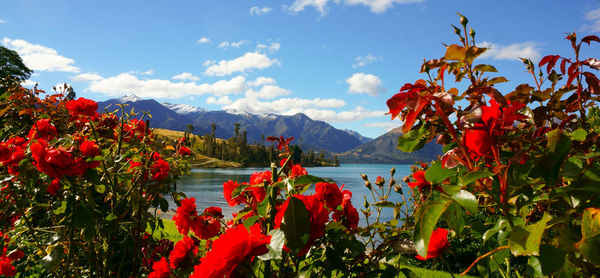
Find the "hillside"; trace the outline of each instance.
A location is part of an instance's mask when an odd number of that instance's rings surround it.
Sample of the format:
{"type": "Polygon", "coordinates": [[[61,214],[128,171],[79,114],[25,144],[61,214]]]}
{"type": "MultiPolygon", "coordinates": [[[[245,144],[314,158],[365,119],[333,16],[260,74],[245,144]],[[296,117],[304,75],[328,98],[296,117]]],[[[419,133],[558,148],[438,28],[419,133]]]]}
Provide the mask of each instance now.
{"type": "Polygon", "coordinates": [[[401,128],[396,128],[350,151],[342,153],[338,157],[339,163],[373,163],[378,164],[393,163],[410,164],[421,161],[426,162],[435,159],[437,155],[442,155],[442,147],[434,142],[427,143],[424,148],[415,152],[407,153],[400,151],[397,147],[397,140],[401,134],[401,128]]]}

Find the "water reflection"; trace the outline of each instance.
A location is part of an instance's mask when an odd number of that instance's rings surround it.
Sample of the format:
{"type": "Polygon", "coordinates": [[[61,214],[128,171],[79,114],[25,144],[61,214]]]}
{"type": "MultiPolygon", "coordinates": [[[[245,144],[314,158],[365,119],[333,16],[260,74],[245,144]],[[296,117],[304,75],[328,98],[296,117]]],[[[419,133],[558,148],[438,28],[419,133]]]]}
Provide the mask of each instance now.
{"type": "MultiPolygon", "coordinates": [[[[241,206],[235,207],[229,207],[226,202],[223,195],[223,182],[230,180],[236,180],[239,182],[248,181],[251,174],[258,171],[265,171],[267,168],[239,168],[235,169],[192,169],[191,175],[181,178],[177,184],[177,190],[184,192],[187,196],[196,198],[197,210],[201,211],[210,206],[217,206],[222,208],[225,216],[230,218],[232,213],[236,212],[242,208],[241,206]]],[[[392,167],[396,168],[395,179],[399,184],[403,177],[410,174],[410,170],[409,165],[375,164],[347,164],[340,167],[322,167],[306,168],[309,174],[321,177],[333,179],[340,185],[344,184],[344,189],[348,189],[353,193],[352,202],[355,207],[359,210],[359,214],[361,218],[361,225],[365,225],[364,215],[360,211],[363,206],[365,195],[371,200],[369,190],[365,188],[364,183],[360,175],[362,173],[367,174],[373,184],[377,176],[383,176],[389,182],[389,172],[392,167]]],[[[394,215],[392,209],[384,209],[382,215],[382,219],[391,219],[394,215]]],[[[398,202],[402,201],[401,195],[392,191],[390,202],[398,202]]],[[[310,188],[305,194],[310,194],[314,193],[314,188],[310,188]]],[[[404,192],[408,192],[406,185],[403,185],[404,192]]],[[[172,203],[170,207],[175,207],[172,203]]]]}

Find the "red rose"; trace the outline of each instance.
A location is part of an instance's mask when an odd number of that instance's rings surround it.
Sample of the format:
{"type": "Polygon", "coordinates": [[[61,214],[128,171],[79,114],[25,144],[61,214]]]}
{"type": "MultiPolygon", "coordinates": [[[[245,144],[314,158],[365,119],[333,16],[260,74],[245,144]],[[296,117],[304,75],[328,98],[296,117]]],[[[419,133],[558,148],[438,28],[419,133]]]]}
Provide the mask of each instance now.
{"type": "Polygon", "coordinates": [[[179,147],[178,152],[181,156],[186,156],[191,155],[191,150],[188,148],[184,146],[180,146],[182,147],[179,147]]]}
{"type": "Polygon", "coordinates": [[[163,159],[158,159],[152,164],[151,169],[152,179],[157,180],[161,180],[169,176],[170,167],[168,163],[163,159]]]}
{"type": "Polygon", "coordinates": [[[194,268],[194,271],[190,278],[213,278],[234,277],[238,265],[248,258],[264,254],[268,252],[266,245],[270,242],[271,236],[266,236],[261,233],[260,225],[255,224],[248,230],[242,225],[225,230],[227,231],[212,243],[212,248],[201,261],[201,263],[194,268]]]}
{"type": "Polygon", "coordinates": [[[45,140],[41,139],[38,142],[31,144],[30,148],[34,159],[36,168],[42,172],[53,178],[60,178],[66,175],[75,176],[84,174],[86,169],[85,162],[82,158],[73,159],[71,152],[62,147],[54,148],[48,146],[45,140]]]}
{"type": "Polygon", "coordinates": [[[222,210],[220,207],[210,206],[212,207],[208,207],[205,209],[203,214],[207,216],[210,216],[218,218],[223,218],[222,210]]]}
{"type": "Polygon", "coordinates": [[[189,236],[184,236],[182,240],[178,241],[175,245],[169,256],[170,265],[172,269],[177,269],[189,256],[190,251],[194,250],[196,253],[198,248],[194,248],[194,242],[189,236]]]}
{"type": "Polygon", "coordinates": [[[416,258],[420,260],[425,260],[433,258],[437,258],[441,253],[450,247],[447,236],[449,232],[445,229],[441,228],[437,228],[436,230],[432,232],[429,243],[426,257],[423,257],[417,254],[416,258]]]}
{"type": "Polygon", "coordinates": [[[18,166],[20,162],[25,156],[25,150],[27,145],[27,141],[21,137],[13,137],[6,141],[7,142],[0,143],[0,163],[8,168],[9,174],[14,175],[18,175],[18,166]]]}
{"type": "Polygon", "coordinates": [[[352,205],[351,200],[352,194],[349,190],[342,191],[343,196],[342,210],[337,210],[333,213],[332,218],[336,221],[341,221],[346,227],[351,229],[358,227],[359,219],[359,215],[357,209],[352,205]]]}
{"type": "Polygon", "coordinates": [[[17,273],[16,268],[11,264],[12,262],[11,258],[5,257],[4,256],[0,258],[0,275],[3,275],[9,277],[14,277],[17,273]]]}
{"type": "Polygon", "coordinates": [[[413,179],[415,179],[415,182],[410,182],[406,183],[412,188],[418,187],[418,188],[420,192],[424,189],[432,185],[431,184],[431,183],[426,180],[425,175],[425,171],[420,170],[413,173],[413,179]]]}
{"type": "Polygon", "coordinates": [[[236,181],[230,181],[232,180],[223,183],[223,190],[225,199],[229,205],[233,207],[242,203],[246,201],[243,195],[241,194],[234,198],[232,198],[232,191],[236,189],[239,185],[236,181]]]}
{"type": "MultiPolygon", "coordinates": [[[[146,123],[137,119],[133,119],[123,125],[123,140],[129,143],[132,138],[137,138],[138,140],[142,140],[144,136],[145,134],[146,136],[146,123]]],[[[115,130],[115,137],[118,137],[119,134],[115,130]]]]}
{"type": "Polygon", "coordinates": [[[153,271],[149,274],[148,278],[169,278],[171,274],[172,273],[168,263],[165,257],[162,257],[159,261],[155,262],[152,266],[153,271]]]}
{"type": "Polygon", "coordinates": [[[477,124],[472,128],[466,130],[463,136],[463,138],[466,148],[470,151],[469,155],[473,158],[478,158],[484,156],[492,156],[492,145],[494,140],[487,129],[481,124],[477,124]]]}
{"type": "Polygon", "coordinates": [[[191,227],[196,236],[201,239],[206,239],[211,238],[218,235],[220,231],[221,225],[220,221],[216,218],[209,216],[197,216],[194,220],[194,222],[191,227]]]}
{"type": "Polygon", "coordinates": [[[322,201],[324,201],[327,206],[330,210],[335,210],[342,202],[343,196],[337,184],[333,183],[326,183],[322,182],[320,183],[316,183],[315,186],[316,196],[322,201]]]}
{"type": "MultiPolygon", "coordinates": [[[[98,156],[102,153],[95,142],[86,140],[81,143],[79,149],[82,155],[89,158],[95,158],[93,157],[98,156]]],[[[101,162],[99,161],[93,161],[88,163],[87,164],[88,168],[94,168],[99,166],[101,162]]]]}
{"type": "Polygon", "coordinates": [[[267,171],[269,170],[262,172],[256,172],[251,175],[250,180],[250,184],[253,185],[258,185],[264,183],[262,182],[266,182],[268,184],[272,183],[271,182],[272,175],[271,171],[267,171]]]}
{"type": "Polygon", "coordinates": [[[61,186],[60,182],[58,178],[55,178],[48,186],[46,190],[50,195],[55,195],[57,191],[61,188],[61,186]]]}
{"type": "Polygon", "coordinates": [[[300,164],[296,164],[294,165],[293,165],[290,176],[289,177],[291,178],[295,178],[300,176],[307,175],[308,174],[305,168],[301,167],[301,165],[300,164]]]}
{"type": "Polygon", "coordinates": [[[37,121],[36,122],[31,128],[28,135],[29,139],[36,139],[41,138],[48,141],[53,139],[57,134],[57,129],[52,123],[50,119],[41,119],[37,121]]]}
{"type": "MultiPolygon", "coordinates": [[[[305,246],[297,255],[300,256],[304,256],[308,252],[314,241],[325,234],[325,225],[329,219],[329,213],[319,198],[315,195],[307,196],[297,194],[292,197],[294,197],[301,200],[304,204],[309,214],[310,222],[310,229],[311,233],[308,241],[305,246]]],[[[287,199],[279,208],[274,220],[275,228],[279,228],[281,224],[290,199],[287,199]]]]}
{"type": "Polygon", "coordinates": [[[72,100],[67,102],[66,107],[69,111],[72,117],[83,116],[87,116],[92,117],[96,116],[96,110],[98,109],[98,105],[95,101],[87,99],[81,97],[76,100],[72,100]]]}
{"type": "Polygon", "coordinates": [[[182,235],[187,235],[191,226],[192,226],[197,216],[196,206],[195,202],[195,198],[185,198],[181,200],[181,205],[177,209],[176,213],[172,219],[175,223],[178,230],[182,235]]]}

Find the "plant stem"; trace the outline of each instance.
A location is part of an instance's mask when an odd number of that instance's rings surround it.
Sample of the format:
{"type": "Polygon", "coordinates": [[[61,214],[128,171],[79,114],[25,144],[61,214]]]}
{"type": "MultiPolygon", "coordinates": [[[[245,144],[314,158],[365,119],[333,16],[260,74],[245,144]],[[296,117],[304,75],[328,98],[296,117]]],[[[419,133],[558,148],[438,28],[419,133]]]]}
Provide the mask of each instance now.
{"type": "Polygon", "coordinates": [[[460,276],[464,276],[465,275],[481,260],[489,256],[498,251],[505,249],[509,249],[510,247],[507,245],[503,246],[501,246],[484,254],[476,259],[465,271],[460,274],[460,276]]]}

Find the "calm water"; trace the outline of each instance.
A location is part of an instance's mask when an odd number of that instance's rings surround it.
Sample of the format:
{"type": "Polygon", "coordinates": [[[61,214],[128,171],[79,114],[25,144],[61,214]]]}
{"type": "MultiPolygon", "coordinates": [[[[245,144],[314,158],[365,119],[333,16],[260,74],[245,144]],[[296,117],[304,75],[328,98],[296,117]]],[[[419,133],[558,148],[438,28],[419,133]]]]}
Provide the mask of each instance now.
{"type": "MultiPolygon", "coordinates": [[[[226,217],[231,217],[231,213],[238,211],[242,207],[229,207],[226,202],[223,195],[223,183],[229,180],[236,180],[239,182],[248,181],[251,174],[258,171],[264,171],[268,168],[236,168],[232,169],[192,169],[190,176],[184,177],[177,182],[177,190],[184,192],[187,196],[196,198],[197,210],[201,211],[210,206],[217,206],[222,208],[223,212],[226,217]]],[[[320,177],[334,179],[338,185],[344,185],[344,189],[350,190],[353,194],[352,203],[359,210],[359,214],[361,218],[361,224],[364,225],[364,217],[360,210],[363,207],[364,199],[363,195],[372,200],[371,194],[365,186],[360,174],[363,173],[368,176],[373,185],[377,176],[381,176],[385,178],[387,183],[389,180],[391,167],[395,167],[396,171],[395,178],[398,184],[402,178],[410,174],[410,170],[409,165],[377,164],[347,164],[340,167],[312,167],[306,168],[309,174],[320,177]]],[[[394,216],[392,209],[384,209],[383,216],[384,219],[390,219],[394,216]]],[[[401,195],[392,191],[390,202],[402,201],[401,195]]],[[[308,195],[314,193],[314,186],[304,193],[308,195]]],[[[406,186],[402,186],[406,190],[406,186]]]]}

